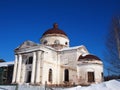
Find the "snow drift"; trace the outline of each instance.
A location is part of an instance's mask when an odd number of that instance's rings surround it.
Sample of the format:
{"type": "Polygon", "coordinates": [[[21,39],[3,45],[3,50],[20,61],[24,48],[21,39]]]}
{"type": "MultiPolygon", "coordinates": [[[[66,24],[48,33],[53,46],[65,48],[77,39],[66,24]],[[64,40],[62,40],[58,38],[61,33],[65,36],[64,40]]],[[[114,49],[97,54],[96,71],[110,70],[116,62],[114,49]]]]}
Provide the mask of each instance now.
{"type": "MultiPolygon", "coordinates": [[[[120,90],[120,79],[118,80],[112,80],[98,84],[94,84],[90,86],[84,87],[80,86],[69,88],[63,88],[65,89],[61,88],[47,88],[46,90],[120,90]]],[[[24,85],[19,85],[17,89],[16,86],[12,86],[8,85],[10,86],[0,85],[0,90],[45,90],[45,88],[44,86],[38,86],[24,85]]]]}
{"type": "Polygon", "coordinates": [[[76,86],[78,87],[68,88],[63,90],[120,90],[120,79],[118,80],[112,80],[98,84],[94,84],[90,86],[86,87],[76,86]]]}

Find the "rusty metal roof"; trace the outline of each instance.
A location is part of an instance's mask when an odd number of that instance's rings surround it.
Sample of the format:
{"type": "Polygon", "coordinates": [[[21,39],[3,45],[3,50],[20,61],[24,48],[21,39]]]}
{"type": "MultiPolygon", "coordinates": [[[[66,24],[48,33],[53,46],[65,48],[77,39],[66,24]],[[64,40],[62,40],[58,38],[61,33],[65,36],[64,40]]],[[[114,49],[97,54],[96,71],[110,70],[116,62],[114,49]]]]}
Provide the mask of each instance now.
{"type": "Polygon", "coordinates": [[[85,56],[80,55],[78,61],[80,61],[82,59],[86,59],[91,60],[89,59],[93,60],[91,59],[97,60],[101,60],[101,59],[94,55],[89,54],[85,56]]]}
{"type": "Polygon", "coordinates": [[[67,36],[65,32],[64,31],[59,29],[58,26],[58,24],[56,22],[54,25],[53,23],[53,28],[49,29],[44,33],[43,32],[43,36],[49,34],[61,34],[67,36]]]}

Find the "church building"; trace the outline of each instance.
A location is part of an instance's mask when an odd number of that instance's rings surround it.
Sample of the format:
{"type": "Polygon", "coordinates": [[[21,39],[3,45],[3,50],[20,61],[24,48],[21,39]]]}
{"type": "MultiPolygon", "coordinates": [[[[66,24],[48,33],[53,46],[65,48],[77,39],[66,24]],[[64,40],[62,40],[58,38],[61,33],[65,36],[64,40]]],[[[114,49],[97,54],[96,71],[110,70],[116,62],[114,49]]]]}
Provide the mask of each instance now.
{"type": "Polygon", "coordinates": [[[27,83],[33,85],[45,85],[46,82],[49,85],[63,85],[67,84],[72,85],[72,84],[81,85],[88,85],[94,83],[98,83],[103,81],[103,64],[101,60],[96,56],[89,53],[85,46],[82,45],[78,46],[70,47],[69,45],[70,41],[66,33],[62,30],[58,28],[58,24],[56,23],[55,23],[52,28],[45,31],[40,39],[40,44],[37,44],[33,42],[28,40],[28,41],[23,42],[20,46],[15,49],[15,54],[14,69],[12,83],[15,84],[25,84],[27,83]]]}

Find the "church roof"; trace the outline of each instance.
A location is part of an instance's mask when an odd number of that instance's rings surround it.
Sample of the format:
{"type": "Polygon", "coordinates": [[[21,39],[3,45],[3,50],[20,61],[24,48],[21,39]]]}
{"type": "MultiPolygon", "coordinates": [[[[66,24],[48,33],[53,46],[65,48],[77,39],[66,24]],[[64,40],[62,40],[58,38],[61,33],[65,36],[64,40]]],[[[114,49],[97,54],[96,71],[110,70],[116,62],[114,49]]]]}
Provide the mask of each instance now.
{"type": "Polygon", "coordinates": [[[0,62],[5,62],[5,60],[1,59],[0,58],[0,62]]]}
{"type": "Polygon", "coordinates": [[[0,67],[5,67],[10,65],[14,65],[14,61],[10,61],[12,62],[4,62],[0,63],[0,67]]]}
{"type": "Polygon", "coordinates": [[[53,28],[49,29],[45,32],[44,32],[42,36],[49,34],[61,34],[67,36],[65,32],[64,31],[59,29],[58,26],[58,24],[56,22],[54,25],[53,23],[53,28]]]}
{"type": "Polygon", "coordinates": [[[80,46],[68,47],[64,48],[58,51],[63,51],[72,50],[80,48],[85,48],[86,50],[87,52],[87,50],[84,45],[80,45],[80,46]]]}
{"type": "Polygon", "coordinates": [[[35,43],[32,41],[29,40],[25,41],[19,46],[14,50],[17,50],[23,48],[27,48],[35,46],[37,46],[39,45],[35,43]]]}
{"type": "Polygon", "coordinates": [[[82,59],[93,60],[93,59],[96,60],[101,60],[101,59],[94,55],[89,54],[84,56],[80,55],[78,61],[80,61],[82,59]]]}

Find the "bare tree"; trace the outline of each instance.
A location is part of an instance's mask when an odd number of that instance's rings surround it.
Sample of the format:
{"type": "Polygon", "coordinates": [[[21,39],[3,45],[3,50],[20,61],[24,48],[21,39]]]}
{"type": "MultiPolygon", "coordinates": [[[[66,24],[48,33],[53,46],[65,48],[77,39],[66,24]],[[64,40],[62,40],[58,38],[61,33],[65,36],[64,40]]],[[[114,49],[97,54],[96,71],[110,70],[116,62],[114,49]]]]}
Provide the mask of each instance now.
{"type": "Polygon", "coordinates": [[[111,71],[113,73],[120,74],[120,18],[118,17],[114,17],[112,23],[113,21],[112,25],[112,29],[110,30],[109,31],[109,32],[106,43],[107,52],[106,59],[108,63],[108,66],[110,66],[106,68],[110,71],[107,72],[111,71]]]}

